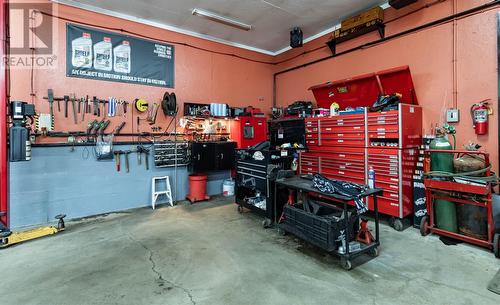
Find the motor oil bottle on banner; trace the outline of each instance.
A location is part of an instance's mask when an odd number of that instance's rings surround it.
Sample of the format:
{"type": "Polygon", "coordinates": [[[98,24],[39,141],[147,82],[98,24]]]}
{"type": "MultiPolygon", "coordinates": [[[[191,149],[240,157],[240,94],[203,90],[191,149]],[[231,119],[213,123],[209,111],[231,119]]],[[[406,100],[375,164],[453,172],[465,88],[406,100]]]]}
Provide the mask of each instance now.
{"type": "Polygon", "coordinates": [[[131,71],[131,49],[130,45],[128,41],[123,41],[119,46],[115,47],[113,51],[114,53],[114,61],[113,63],[114,67],[114,71],[118,73],[122,73],[129,74],[131,71]]]}
{"type": "Polygon", "coordinates": [[[92,41],[90,33],[83,33],[82,37],[77,38],[72,41],[72,63],[73,67],[78,68],[92,68],[92,57],[93,59],[92,50],[92,41]]]}
{"type": "Polygon", "coordinates": [[[104,37],[103,41],[96,43],[93,48],[94,54],[94,68],[97,70],[108,71],[112,71],[112,63],[113,59],[112,54],[112,47],[111,38],[107,37],[104,37]]]}

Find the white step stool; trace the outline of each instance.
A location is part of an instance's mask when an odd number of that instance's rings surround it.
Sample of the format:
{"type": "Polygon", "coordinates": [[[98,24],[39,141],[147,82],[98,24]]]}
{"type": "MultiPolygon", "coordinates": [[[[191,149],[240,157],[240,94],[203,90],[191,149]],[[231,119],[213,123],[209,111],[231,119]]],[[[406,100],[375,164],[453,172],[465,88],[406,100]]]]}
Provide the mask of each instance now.
{"type": "Polygon", "coordinates": [[[174,206],[173,201],[172,195],[171,188],[168,176],[164,176],[162,177],[153,177],[152,180],[152,209],[154,210],[157,201],[159,196],[164,195],[167,197],[167,200],[170,205],[170,206],[174,206]],[[156,187],[157,181],[162,182],[160,181],[165,181],[165,189],[161,191],[157,191],[156,187]]]}

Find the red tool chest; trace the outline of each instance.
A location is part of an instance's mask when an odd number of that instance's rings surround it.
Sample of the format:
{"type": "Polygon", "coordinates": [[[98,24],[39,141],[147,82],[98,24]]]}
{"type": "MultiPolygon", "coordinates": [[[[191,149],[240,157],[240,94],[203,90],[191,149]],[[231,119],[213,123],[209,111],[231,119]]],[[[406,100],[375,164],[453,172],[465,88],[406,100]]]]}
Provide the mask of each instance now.
{"type": "MultiPolygon", "coordinates": [[[[379,199],[379,212],[401,219],[413,213],[412,192],[412,177],[418,157],[418,147],[421,142],[422,126],[422,110],[417,103],[410,72],[408,66],[393,69],[311,87],[317,100],[318,107],[328,107],[331,102],[338,102],[342,107],[365,107],[363,113],[340,115],[334,117],[306,118],[306,144],[309,151],[300,155],[300,174],[320,173],[327,177],[366,184],[368,168],[373,167],[376,174],[376,186],[384,189],[384,194],[379,199]],[[379,94],[392,94],[403,93],[398,109],[385,112],[369,112],[367,107],[371,106],[379,94]]],[[[370,198],[368,202],[370,209],[374,209],[370,198]]]]}
{"type": "Polygon", "coordinates": [[[267,120],[265,117],[245,116],[241,116],[232,121],[231,126],[230,135],[231,139],[235,141],[238,149],[245,149],[267,140],[267,120]]]}

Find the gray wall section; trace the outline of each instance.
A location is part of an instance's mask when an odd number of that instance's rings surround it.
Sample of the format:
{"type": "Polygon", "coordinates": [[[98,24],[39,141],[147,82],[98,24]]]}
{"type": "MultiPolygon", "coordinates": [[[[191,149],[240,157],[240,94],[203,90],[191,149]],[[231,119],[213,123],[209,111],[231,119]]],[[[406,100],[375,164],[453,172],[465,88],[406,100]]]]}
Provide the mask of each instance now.
{"type": "MultiPolygon", "coordinates": [[[[174,168],[154,168],[152,153],[149,158],[150,168],[146,171],[143,158],[142,165],[138,166],[137,155],[133,153],[129,155],[130,167],[130,173],[126,173],[123,155],[121,172],[116,171],[115,161],[96,161],[92,146],[87,147],[75,147],[75,151],[71,152],[69,147],[34,147],[32,153],[32,161],[26,162],[10,163],[10,228],[16,228],[44,224],[54,221],[53,217],[60,213],[67,214],[68,219],[88,216],[146,206],[150,206],[152,177],[169,175],[173,191],[174,168]]],[[[230,176],[230,171],[210,173],[207,185],[207,193],[211,195],[222,194],[222,182],[230,176]]],[[[177,200],[184,200],[189,190],[188,171],[187,167],[178,167],[177,172],[177,200]]],[[[121,144],[118,149],[125,150],[133,148],[121,144]]]]}

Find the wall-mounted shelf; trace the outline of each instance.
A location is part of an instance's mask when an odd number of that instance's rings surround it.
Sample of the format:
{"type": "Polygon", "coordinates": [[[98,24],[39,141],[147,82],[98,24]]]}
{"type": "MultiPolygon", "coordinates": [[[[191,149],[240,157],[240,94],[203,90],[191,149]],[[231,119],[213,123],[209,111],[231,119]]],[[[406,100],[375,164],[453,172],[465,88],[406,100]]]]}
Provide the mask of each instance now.
{"type": "Polygon", "coordinates": [[[373,31],[378,31],[379,35],[380,35],[381,39],[385,38],[385,24],[382,22],[376,22],[371,25],[354,29],[340,33],[340,37],[334,38],[327,42],[327,44],[331,51],[334,56],[336,53],[336,48],[337,44],[353,39],[366,34],[373,31]]]}

